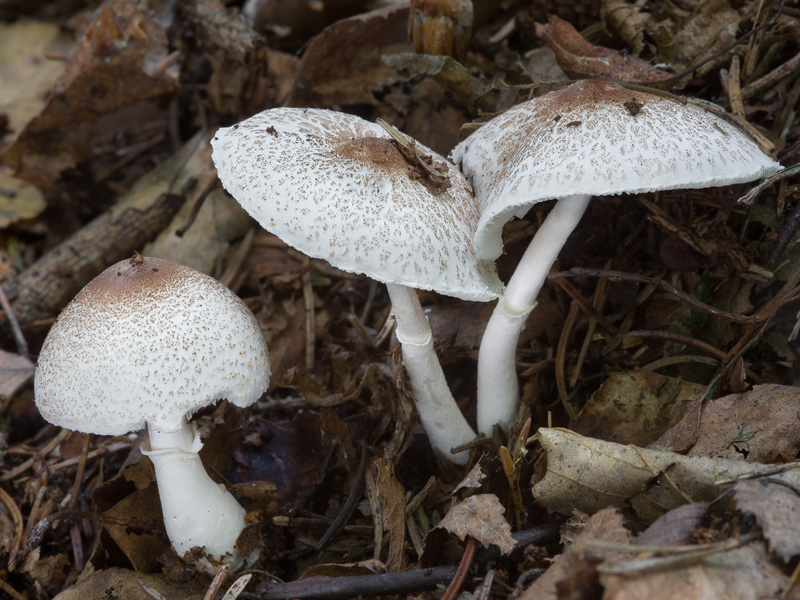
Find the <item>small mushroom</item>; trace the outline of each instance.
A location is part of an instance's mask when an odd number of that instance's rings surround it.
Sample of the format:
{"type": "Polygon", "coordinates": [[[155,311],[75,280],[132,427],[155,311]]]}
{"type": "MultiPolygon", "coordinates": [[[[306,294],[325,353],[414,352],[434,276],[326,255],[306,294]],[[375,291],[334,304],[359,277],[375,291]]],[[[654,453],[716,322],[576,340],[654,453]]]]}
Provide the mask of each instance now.
{"type": "Polygon", "coordinates": [[[396,333],[421,421],[433,447],[455,462],[464,463],[468,456],[451,454],[450,449],[473,439],[475,434],[462,415],[449,390],[433,347],[431,330],[413,288],[429,290],[469,300],[487,301],[496,298],[501,287],[492,262],[477,259],[473,243],[479,213],[465,178],[450,162],[410,139],[352,115],[319,109],[278,108],[265,111],[229,128],[220,129],[212,141],[214,161],[224,187],[266,229],[309,256],[323,259],[342,270],[365,274],[386,284],[396,314],[396,333]]]}
{"type": "Polygon", "coordinates": [[[699,107],[662,96],[631,91],[611,82],[585,80],[516,106],[482,126],[454,149],[452,156],[473,185],[481,213],[475,243],[479,257],[495,260],[502,252],[502,226],[514,216],[523,216],[533,204],[551,199],[559,199],[529,245],[496,308],[484,334],[478,362],[478,431],[489,433],[496,422],[507,429],[513,419],[519,397],[515,361],[516,343],[543,283],[562,246],[579,221],[593,195],[651,192],[657,190],[721,186],[753,180],[776,172],[781,166],[762,152],[758,145],[728,122],[699,107]]]}
{"type": "MultiPolygon", "coordinates": [[[[120,435],[147,427],[150,441],[142,444],[142,451],[154,464],[166,531],[175,550],[182,556],[194,547],[201,547],[212,561],[230,562],[234,568],[258,555],[241,556],[235,544],[245,525],[245,511],[232,495],[208,476],[197,454],[202,445],[194,426],[186,421],[195,411],[223,398],[240,407],[249,406],[265,392],[270,374],[266,344],[253,314],[235,294],[211,277],[171,261],[137,256],[109,267],[81,290],[62,312],[45,339],[35,373],[35,402],[42,416],[51,423],[85,433],[120,435]]],[[[212,571],[211,562],[205,560],[203,567],[212,571]]]]}

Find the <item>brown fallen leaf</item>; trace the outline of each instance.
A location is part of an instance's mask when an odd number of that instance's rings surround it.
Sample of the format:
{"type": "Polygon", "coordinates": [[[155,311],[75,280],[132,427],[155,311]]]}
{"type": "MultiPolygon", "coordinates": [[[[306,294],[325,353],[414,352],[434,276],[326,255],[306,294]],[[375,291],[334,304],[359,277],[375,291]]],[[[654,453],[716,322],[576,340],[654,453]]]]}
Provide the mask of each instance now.
{"type": "Polygon", "coordinates": [[[793,459],[800,450],[800,421],[796,418],[800,410],[800,391],[797,387],[767,384],[754,386],[752,390],[739,394],[733,394],[708,401],[703,406],[697,442],[687,456],[709,456],[742,459],[745,453],[748,462],[759,463],[781,462],[793,459]]]}
{"type": "Polygon", "coordinates": [[[295,87],[289,101],[292,106],[328,106],[338,104],[377,104],[373,93],[400,80],[400,76],[381,61],[381,55],[408,52],[412,49],[406,41],[406,28],[408,16],[408,7],[391,7],[374,11],[339,21],[329,26],[310,42],[300,64],[295,87]]]}
{"type": "Polygon", "coordinates": [[[573,429],[583,435],[623,444],[647,446],[680,420],[686,410],[704,390],[703,386],[665,376],[646,370],[611,373],[608,378],[594,393],[579,414],[573,429]]]}
{"type": "Polygon", "coordinates": [[[406,501],[404,488],[395,477],[393,464],[383,458],[377,458],[374,463],[377,471],[375,478],[375,488],[377,495],[377,500],[381,507],[382,523],[383,529],[390,535],[388,556],[385,562],[388,572],[398,572],[402,570],[404,565],[405,519],[405,513],[406,501]]]}
{"type": "Polygon", "coordinates": [[[477,494],[469,497],[453,506],[437,527],[442,528],[455,535],[463,541],[469,536],[474,538],[486,548],[493,544],[497,546],[503,554],[510,554],[517,542],[511,537],[511,528],[504,516],[505,510],[495,494],[477,494]]]}
{"type": "Polygon", "coordinates": [[[465,478],[453,489],[452,495],[454,495],[461,490],[474,489],[480,488],[482,481],[487,477],[483,472],[480,461],[472,467],[472,468],[465,478]]]}
{"type": "Polygon", "coordinates": [[[658,88],[660,83],[669,79],[673,76],[634,56],[591,44],[585,40],[575,28],[567,22],[552,15],[546,25],[536,24],[536,32],[539,38],[555,52],[559,66],[573,79],[592,78],[608,79],[623,82],[634,82],[658,88]]]}
{"type": "Polygon", "coordinates": [[[776,552],[785,563],[800,554],[800,498],[797,493],[797,488],[793,490],[768,479],[738,481],[734,486],[734,496],[738,509],[754,513],[763,530],[765,538],[768,542],[770,551],[776,552]]]}
{"type": "Polygon", "coordinates": [[[62,169],[89,158],[93,151],[94,124],[100,116],[174,90],[178,82],[178,56],[169,54],[166,32],[167,24],[161,22],[157,14],[143,5],[122,0],[106,0],[92,13],[62,75],[55,85],[46,105],[38,115],[30,120],[14,142],[5,152],[4,159],[19,171],[19,176],[44,188],[55,183],[62,169]]]}
{"type": "Polygon", "coordinates": [[[113,542],[103,541],[90,560],[94,564],[105,564],[105,556],[119,554],[117,550],[109,551],[109,543],[112,549],[115,543],[138,572],[145,573],[161,570],[157,558],[170,546],[163,529],[163,518],[152,463],[141,458],[138,462],[127,467],[120,473],[96,488],[92,495],[97,511],[110,518],[117,519],[127,525],[107,524],[105,527],[113,542]]]}

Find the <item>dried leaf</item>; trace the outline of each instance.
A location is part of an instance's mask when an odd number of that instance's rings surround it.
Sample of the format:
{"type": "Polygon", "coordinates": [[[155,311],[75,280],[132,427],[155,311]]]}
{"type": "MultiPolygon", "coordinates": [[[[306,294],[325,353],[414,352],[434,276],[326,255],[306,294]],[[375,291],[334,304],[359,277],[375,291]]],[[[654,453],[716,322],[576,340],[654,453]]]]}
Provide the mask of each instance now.
{"type": "Polygon", "coordinates": [[[388,531],[390,536],[389,547],[389,552],[386,562],[386,568],[391,572],[397,572],[402,570],[404,562],[405,522],[405,511],[406,501],[404,488],[396,479],[392,462],[379,458],[374,461],[377,472],[375,482],[379,505],[380,503],[384,531],[388,531]]]}
{"type": "Polygon", "coordinates": [[[452,491],[452,495],[456,495],[459,490],[476,489],[480,487],[482,482],[486,477],[482,470],[480,462],[475,464],[467,475],[452,491]]]}
{"type": "Polygon", "coordinates": [[[678,507],[661,516],[636,538],[632,542],[637,545],[645,545],[670,546],[687,545],[692,543],[692,535],[702,524],[702,520],[707,514],[709,505],[705,503],[693,503],[678,507]]]}
{"type": "Polygon", "coordinates": [[[761,526],[771,551],[777,553],[786,563],[800,554],[800,498],[797,492],[797,487],[793,490],[768,479],[738,481],[734,486],[734,497],[739,510],[752,512],[761,526]]]}
{"type": "Polygon", "coordinates": [[[8,169],[0,167],[0,229],[3,229],[19,221],[33,219],[43,212],[47,205],[43,196],[39,189],[11,175],[8,169]]]}
{"type": "Polygon", "coordinates": [[[203,600],[204,593],[193,591],[187,586],[180,582],[169,581],[161,574],[154,574],[150,575],[119,568],[112,568],[94,573],[84,578],[80,582],[58,594],[54,600],[133,600],[153,600],[142,588],[136,579],[140,579],[163,596],[172,600],[203,600]]]}
{"type": "Polygon", "coordinates": [[[44,187],[56,179],[60,170],[88,158],[93,153],[91,140],[95,134],[93,125],[98,117],[144,100],[158,96],[174,89],[178,78],[178,63],[169,57],[165,24],[143,3],[120,0],[107,0],[95,10],[70,58],[65,71],[56,84],[43,110],[29,122],[4,155],[5,160],[16,168],[21,168],[20,177],[44,187]],[[37,158],[46,157],[44,166],[37,164],[34,172],[27,172],[26,166],[37,162],[37,158]]]}
{"type": "Polygon", "coordinates": [[[794,458],[800,450],[800,421],[796,418],[800,410],[800,390],[796,387],[768,384],[755,386],[752,390],[739,394],[733,394],[705,402],[702,411],[698,439],[694,447],[688,452],[688,456],[709,456],[742,459],[746,455],[748,462],[759,463],[780,462],[794,458]],[[741,434],[756,432],[741,440],[741,434]]]}
{"type": "Polygon", "coordinates": [[[668,377],[646,370],[611,373],[608,378],[594,393],[579,414],[573,429],[580,434],[618,443],[646,446],[657,439],[680,420],[686,410],[703,392],[703,386],[668,377]]]}
{"type": "Polygon", "coordinates": [[[536,33],[555,53],[559,66],[573,79],[590,78],[610,79],[622,82],[631,82],[644,83],[653,87],[659,87],[659,82],[671,78],[671,74],[665,72],[634,56],[591,44],[585,40],[573,26],[551,14],[548,25],[536,24],[536,33]]]}
{"type": "Polygon", "coordinates": [[[615,575],[602,575],[600,581],[605,589],[604,600],[638,600],[644,598],[655,600],[707,600],[711,599],[744,600],[773,597],[778,590],[786,589],[789,580],[771,560],[763,544],[753,543],[744,547],[707,557],[693,565],[637,573],[635,577],[615,575]]]}
{"type": "MultiPolygon", "coordinates": [[[[565,552],[557,557],[552,565],[520,596],[520,600],[554,600],[565,597],[556,589],[560,582],[575,579],[575,565],[584,572],[582,579],[591,579],[593,574],[596,582],[597,576],[595,569],[597,559],[588,560],[593,555],[588,549],[588,543],[593,540],[599,540],[617,543],[628,543],[632,535],[624,525],[624,520],[621,512],[614,509],[605,509],[589,517],[582,514],[572,518],[562,527],[562,538],[567,544],[565,552]],[[569,532],[570,539],[564,540],[564,532],[569,532]]],[[[587,595],[577,595],[567,597],[585,598],[587,595]]]]}
{"type": "Polygon", "coordinates": [[[44,557],[40,557],[41,547],[38,546],[28,553],[20,569],[22,573],[29,575],[39,585],[46,588],[51,582],[58,581],[62,581],[65,577],[64,568],[70,564],[70,561],[66,554],[56,554],[44,557]]]}
{"type": "Polygon", "coordinates": [[[4,406],[6,402],[12,398],[22,386],[32,379],[35,368],[34,364],[28,359],[20,355],[0,350],[0,406],[4,406]]]}
{"type": "MultiPolygon", "coordinates": [[[[56,24],[25,20],[19,20],[12,23],[0,23],[0,61],[3,84],[0,88],[0,115],[5,115],[8,121],[6,127],[14,136],[24,129],[27,123],[39,113],[45,105],[47,95],[66,67],[64,61],[44,59],[47,52],[56,55],[68,53],[73,48],[74,40],[56,24]]],[[[0,140],[4,136],[0,127],[0,140]]]]}
{"type": "Polygon", "coordinates": [[[480,494],[469,497],[453,506],[437,527],[444,528],[464,541],[467,536],[471,536],[488,548],[491,543],[497,546],[503,554],[510,554],[517,542],[511,537],[511,528],[504,516],[505,510],[495,494],[480,494]]]}
{"type": "MultiPolygon", "coordinates": [[[[533,487],[533,494],[537,501],[548,509],[568,515],[575,508],[590,514],[608,506],[620,507],[630,504],[644,523],[653,522],[662,512],[689,502],[711,501],[725,489],[714,482],[753,472],[759,465],[734,460],[684,456],[676,453],[626,446],[580,436],[566,429],[539,429],[540,442],[547,455],[547,472],[533,487]]],[[[796,472],[788,472],[780,476],[794,485],[800,478],[796,472]]]]}
{"type": "Polygon", "coordinates": [[[301,62],[291,101],[295,106],[327,106],[337,104],[377,104],[373,93],[398,81],[400,77],[380,60],[382,55],[411,51],[406,39],[408,8],[393,8],[374,11],[339,21],[329,26],[310,42],[301,62]]]}
{"type": "Polygon", "coordinates": [[[432,77],[446,88],[460,102],[465,106],[470,108],[474,107],[484,110],[494,110],[499,92],[493,94],[489,93],[493,86],[491,82],[473,77],[466,68],[454,59],[448,56],[437,56],[424,54],[404,53],[406,54],[383,55],[382,60],[402,77],[407,80],[424,75],[432,77]]]}

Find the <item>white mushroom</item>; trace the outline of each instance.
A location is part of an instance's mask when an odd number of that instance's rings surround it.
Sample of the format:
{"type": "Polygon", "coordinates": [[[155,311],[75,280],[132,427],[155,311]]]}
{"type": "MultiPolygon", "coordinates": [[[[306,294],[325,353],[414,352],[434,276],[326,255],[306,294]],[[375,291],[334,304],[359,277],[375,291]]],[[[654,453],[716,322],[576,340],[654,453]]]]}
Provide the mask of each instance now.
{"type": "Polygon", "coordinates": [[[401,153],[399,144],[380,126],[354,116],[327,110],[280,108],[262,112],[232,127],[220,129],[212,141],[214,161],[223,185],[263,227],[311,257],[320,258],[345,271],[363,273],[387,285],[396,316],[398,339],[421,421],[433,447],[455,462],[466,462],[466,455],[451,455],[450,449],[473,439],[475,435],[453,399],[433,348],[431,330],[413,288],[431,290],[469,300],[487,301],[497,297],[500,284],[491,261],[479,261],[472,246],[479,213],[464,177],[447,161],[421,145],[408,142],[410,158],[401,153]]]}
{"type": "Polygon", "coordinates": [[[236,568],[247,558],[239,555],[235,541],[245,526],[245,511],[227,490],[210,479],[197,455],[202,445],[194,427],[186,419],[199,409],[223,398],[240,407],[249,406],[265,392],[269,377],[268,351],[259,327],[251,312],[237,296],[211,277],[171,261],[137,256],[112,266],[86,285],[62,312],[43,344],[35,374],[35,401],[43,417],[56,425],[87,433],[118,435],[148,427],[150,445],[142,444],[142,451],[154,463],[167,534],[175,550],[182,556],[193,547],[201,547],[212,560],[230,562],[236,568]]]}
{"type": "Polygon", "coordinates": [[[565,241],[579,221],[593,195],[647,192],[668,189],[720,186],[749,181],[776,172],[781,166],[762,152],[753,141],[728,122],[699,107],[665,97],[631,91],[610,82],[586,80],[516,106],[487,123],[456,147],[451,155],[472,183],[481,212],[475,244],[480,257],[495,260],[502,252],[502,226],[514,216],[523,216],[534,203],[560,198],[529,245],[496,308],[486,330],[479,354],[478,379],[478,431],[489,433],[495,422],[508,429],[515,413],[519,395],[515,361],[516,343],[547,275],[565,241]]]}

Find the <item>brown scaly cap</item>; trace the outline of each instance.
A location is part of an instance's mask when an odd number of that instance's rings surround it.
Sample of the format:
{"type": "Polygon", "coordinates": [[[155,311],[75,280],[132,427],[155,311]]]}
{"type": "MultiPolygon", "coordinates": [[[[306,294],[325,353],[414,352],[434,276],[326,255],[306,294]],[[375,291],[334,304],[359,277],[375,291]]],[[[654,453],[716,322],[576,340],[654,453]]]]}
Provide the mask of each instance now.
{"type": "Polygon", "coordinates": [[[40,355],[35,376],[35,401],[44,418],[57,425],[89,433],[117,435],[142,428],[146,422],[165,431],[176,431],[186,417],[202,407],[223,398],[243,407],[257,400],[266,389],[270,373],[266,345],[254,316],[239,298],[215,279],[182,265],[164,260],[135,255],[108,268],[91,282],[65,308],[47,336],[40,355]]]}

